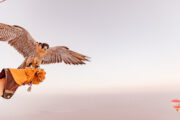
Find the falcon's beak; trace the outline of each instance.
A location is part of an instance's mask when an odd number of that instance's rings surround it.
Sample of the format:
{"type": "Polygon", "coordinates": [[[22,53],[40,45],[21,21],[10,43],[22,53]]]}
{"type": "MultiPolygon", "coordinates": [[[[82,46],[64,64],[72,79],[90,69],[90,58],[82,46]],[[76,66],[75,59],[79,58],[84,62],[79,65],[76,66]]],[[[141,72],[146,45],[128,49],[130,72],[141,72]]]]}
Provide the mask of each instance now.
{"type": "Polygon", "coordinates": [[[49,49],[45,46],[44,49],[45,50],[49,49]]]}

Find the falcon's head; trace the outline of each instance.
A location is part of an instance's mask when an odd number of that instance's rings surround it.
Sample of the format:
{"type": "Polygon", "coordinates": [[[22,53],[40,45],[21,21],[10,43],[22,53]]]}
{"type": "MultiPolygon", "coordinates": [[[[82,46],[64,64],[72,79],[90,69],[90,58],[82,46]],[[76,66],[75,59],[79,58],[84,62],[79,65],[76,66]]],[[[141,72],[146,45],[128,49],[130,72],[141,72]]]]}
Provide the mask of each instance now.
{"type": "Polygon", "coordinates": [[[49,45],[46,43],[42,43],[41,46],[41,48],[45,50],[49,49],[49,45]]]}
{"type": "Polygon", "coordinates": [[[47,53],[45,52],[49,49],[49,45],[46,43],[38,43],[37,41],[36,45],[37,51],[41,52],[42,53],[47,53]]]}

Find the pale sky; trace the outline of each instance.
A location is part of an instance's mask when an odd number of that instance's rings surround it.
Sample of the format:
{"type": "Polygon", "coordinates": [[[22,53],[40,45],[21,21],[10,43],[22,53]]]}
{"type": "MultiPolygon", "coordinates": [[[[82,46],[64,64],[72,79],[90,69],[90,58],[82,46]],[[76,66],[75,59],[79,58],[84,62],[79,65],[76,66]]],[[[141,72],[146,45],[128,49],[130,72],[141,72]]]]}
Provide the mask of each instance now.
{"type": "MultiPolygon", "coordinates": [[[[0,21],[3,23],[22,26],[28,30],[36,41],[47,42],[52,46],[57,45],[63,45],[67,46],[72,50],[79,52],[91,57],[91,62],[86,65],[80,66],[65,65],[64,63],[51,65],[42,65],[41,68],[44,68],[47,73],[45,81],[41,85],[32,87],[34,92],[45,93],[43,92],[54,93],[58,93],[105,92],[129,92],[149,90],[176,90],[180,83],[180,21],[179,7],[180,1],[174,0],[89,0],[8,0],[0,5],[0,21]]],[[[1,64],[0,68],[15,68],[23,62],[23,57],[16,51],[6,43],[0,42],[1,60],[1,64]]],[[[23,86],[19,91],[23,94],[27,94],[23,86]]]]}
{"type": "MultiPolygon", "coordinates": [[[[19,88],[11,100],[0,99],[0,119],[7,120],[60,120],[121,120],[179,120],[179,113],[172,109],[171,100],[180,98],[180,42],[180,0],[8,0],[0,4],[0,23],[22,26],[28,30],[36,41],[46,42],[53,46],[60,45],[67,46],[72,50],[86,55],[91,57],[91,61],[85,65],[76,66],[63,64],[43,65],[40,68],[44,68],[47,74],[45,80],[39,85],[33,87],[31,93],[27,93],[27,86],[19,88]]],[[[23,57],[13,48],[4,42],[0,42],[1,63],[0,68],[17,68],[23,60],[23,57]]]]}

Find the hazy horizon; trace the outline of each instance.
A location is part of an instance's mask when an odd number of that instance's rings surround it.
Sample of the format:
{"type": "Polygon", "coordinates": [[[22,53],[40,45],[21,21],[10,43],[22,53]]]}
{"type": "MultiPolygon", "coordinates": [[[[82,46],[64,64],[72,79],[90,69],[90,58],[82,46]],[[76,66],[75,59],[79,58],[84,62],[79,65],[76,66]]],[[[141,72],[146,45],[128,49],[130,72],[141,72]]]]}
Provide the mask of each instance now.
{"type": "Polygon", "coordinates": [[[161,119],[166,120],[178,120],[180,113],[175,111],[172,106],[171,101],[172,98],[180,97],[180,94],[178,97],[177,95],[180,91],[175,92],[177,93],[169,92],[162,92],[158,93],[154,92],[134,93],[130,93],[122,94],[124,93],[116,94],[80,94],[68,95],[62,94],[54,95],[49,95],[27,94],[24,96],[17,94],[10,100],[0,100],[0,106],[7,109],[1,110],[1,119],[6,120],[33,120],[60,120],[58,119],[67,120],[113,120],[118,120],[122,119],[127,120],[157,120],[161,119]]]}

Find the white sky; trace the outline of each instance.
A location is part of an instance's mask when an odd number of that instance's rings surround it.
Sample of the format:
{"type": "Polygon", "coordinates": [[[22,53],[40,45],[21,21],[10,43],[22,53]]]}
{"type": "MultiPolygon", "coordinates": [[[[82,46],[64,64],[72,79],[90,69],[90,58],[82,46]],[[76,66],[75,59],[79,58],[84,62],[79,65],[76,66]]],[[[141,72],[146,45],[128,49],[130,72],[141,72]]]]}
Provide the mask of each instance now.
{"type": "MultiPolygon", "coordinates": [[[[47,71],[47,78],[41,85],[33,87],[33,91],[41,93],[48,92],[68,93],[77,92],[123,92],[127,91],[131,92],[135,90],[152,90],[157,89],[166,90],[170,90],[178,88],[180,79],[180,33],[180,20],[179,7],[180,1],[174,0],[106,0],[8,0],[0,5],[0,22],[13,25],[18,25],[26,28],[37,41],[46,42],[52,46],[57,45],[64,45],[75,51],[82,53],[91,57],[91,62],[84,66],[71,66],[63,64],[48,65],[40,66],[47,71]]],[[[6,68],[8,67],[15,68],[23,62],[23,57],[7,44],[8,43],[0,43],[1,58],[1,64],[0,68],[6,68]]],[[[20,93],[27,94],[24,88],[19,89],[20,93]]]]}

